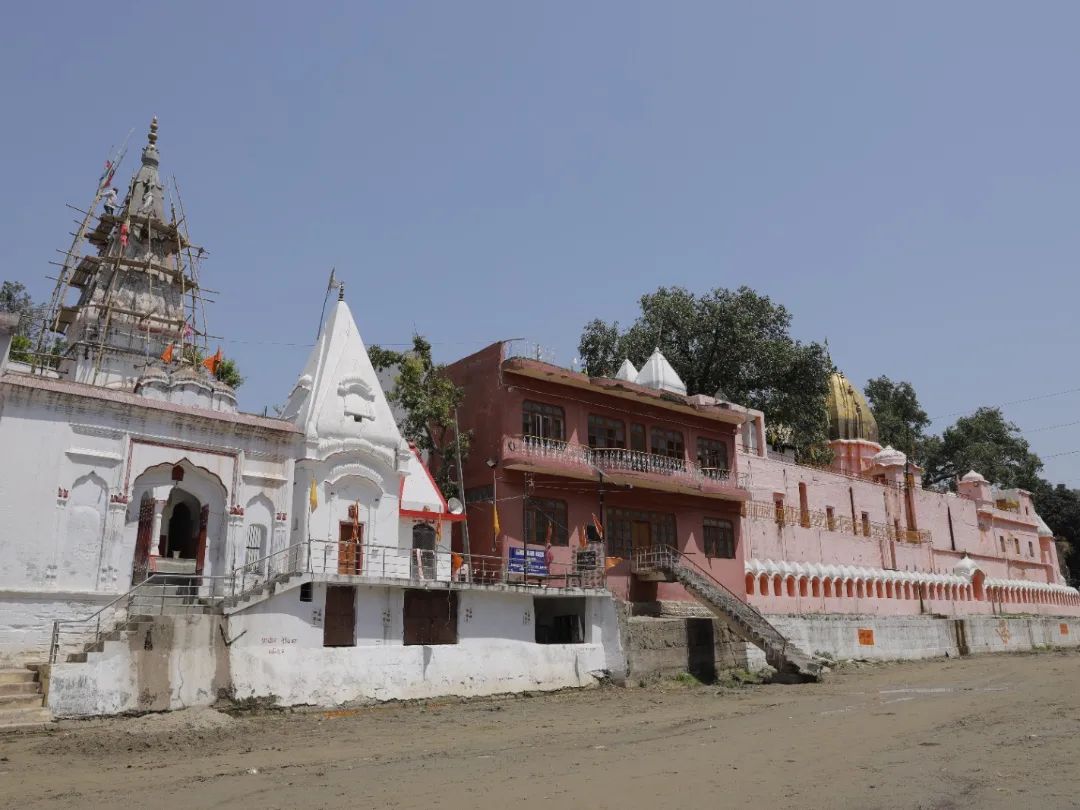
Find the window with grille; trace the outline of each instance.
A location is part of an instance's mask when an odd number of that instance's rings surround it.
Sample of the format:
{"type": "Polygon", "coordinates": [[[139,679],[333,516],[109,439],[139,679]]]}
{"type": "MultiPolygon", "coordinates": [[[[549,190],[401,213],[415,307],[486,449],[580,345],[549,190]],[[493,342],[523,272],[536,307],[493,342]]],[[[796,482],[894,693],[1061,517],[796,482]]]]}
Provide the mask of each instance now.
{"type": "Polygon", "coordinates": [[[653,428],[651,435],[651,454],[658,455],[680,460],[684,458],[685,450],[682,433],[676,431],[659,428],[653,428]]]}
{"type": "Polygon", "coordinates": [[[735,539],[733,523],[726,519],[718,519],[706,517],[703,522],[703,544],[705,555],[709,557],[732,559],[735,557],[735,539]]]}
{"type": "Polygon", "coordinates": [[[565,546],[569,545],[569,533],[567,525],[567,501],[561,500],[530,497],[525,500],[524,522],[526,543],[544,545],[550,538],[552,545],[565,546]]]}
{"type": "Polygon", "coordinates": [[[590,414],[588,418],[588,438],[589,446],[595,448],[626,448],[624,423],[620,420],[590,414]]]}
{"type": "Polygon", "coordinates": [[[728,470],[728,449],[725,442],[707,438],[697,438],[697,464],[703,469],[728,470]]]}
{"type": "Polygon", "coordinates": [[[524,401],[522,408],[522,427],[523,435],[536,437],[553,439],[561,441],[565,439],[565,417],[563,408],[543,403],[531,401],[524,401]]]}
{"type": "Polygon", "coordinates": [[[632,424],[630,431],[630,450],[645,453],[647,448],[646,443],[646,431],[644,425],[640,424],[632,424]]]}

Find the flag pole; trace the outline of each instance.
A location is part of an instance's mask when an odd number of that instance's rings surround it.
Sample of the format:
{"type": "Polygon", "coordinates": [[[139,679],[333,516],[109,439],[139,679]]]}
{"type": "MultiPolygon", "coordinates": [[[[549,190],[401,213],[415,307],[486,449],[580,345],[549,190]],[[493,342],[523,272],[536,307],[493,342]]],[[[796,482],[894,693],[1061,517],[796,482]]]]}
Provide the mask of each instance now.
{"type": "Polygon", "coordinates": [[[332,267],[331,273],[329,279],[327,289],[324,295],[324,299],[321,310],[319,323],[316,336],[316,342],[319,338],[321,336],[325,314],[326,305],[329,298],[330,292],[333,288],[336,282],[335,275],[336,268],[332,267]]]}

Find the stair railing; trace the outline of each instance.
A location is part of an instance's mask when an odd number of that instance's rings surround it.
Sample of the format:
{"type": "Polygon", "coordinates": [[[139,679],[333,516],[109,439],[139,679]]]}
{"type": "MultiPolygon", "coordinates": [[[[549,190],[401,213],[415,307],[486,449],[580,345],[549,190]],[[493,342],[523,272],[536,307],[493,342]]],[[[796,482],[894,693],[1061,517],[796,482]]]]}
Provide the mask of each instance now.
{"type": "Polygon", "coordinates": [[[634,555],[634,562],[637,567],[653,568],[675,572],[680,565],[705,578],[709,584],[719,589],[731,598],[736,606],[736,611],[742,613],[745,621],[747,613],[773,636],[774,643],[779,641],[781,656],[787,651],[788,639],[767,620],[759,611],[721,582],[711,573],[689,555],[672,546],[662,545],[643,550],[634,555]]]}
{"type": "Polygon", "coordinates": [[[137,608],[145,615],[165,615],[165,609],[178,603],[184,606],[196,605],[213,607],[225,598],[225,584],[229,577],[192,576],[156,573],[116,597],[88,616],[74,619],[54,620],[50,639],[49,664],[56,663],[64,633],[81,634],[92,634],[90,644],[99,642],[103,636],[129,620],[133,604],[141,597],[147,600],[137,608]]]}

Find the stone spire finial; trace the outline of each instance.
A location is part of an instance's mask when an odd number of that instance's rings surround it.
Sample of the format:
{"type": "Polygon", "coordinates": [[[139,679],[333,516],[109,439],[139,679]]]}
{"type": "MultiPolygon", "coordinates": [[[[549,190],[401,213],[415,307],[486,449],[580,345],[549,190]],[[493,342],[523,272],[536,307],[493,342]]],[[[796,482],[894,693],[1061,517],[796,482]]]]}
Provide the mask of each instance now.
{"type": "Polygon", "coordinates": [[[155,115],[152,119],[148,135],[148,142],[152,145],[156,144],[158,136],[157,134],[158,126],[158,120],[155,115]]]}

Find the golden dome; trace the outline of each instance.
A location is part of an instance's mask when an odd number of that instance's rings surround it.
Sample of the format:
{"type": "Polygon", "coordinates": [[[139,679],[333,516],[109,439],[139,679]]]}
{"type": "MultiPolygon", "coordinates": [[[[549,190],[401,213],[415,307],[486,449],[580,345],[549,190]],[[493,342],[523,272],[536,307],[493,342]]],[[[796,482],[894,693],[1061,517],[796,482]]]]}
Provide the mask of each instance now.
{"type": "Polygon", "coordinates": [[[838,439],[861,439],[877,443],[879,439],[878,428],[868,403],[860,390],[839,372],[833,372],[829,378],[829,389],[826,403],[829,425],[829,438],[833,440],[838,439]]]}

